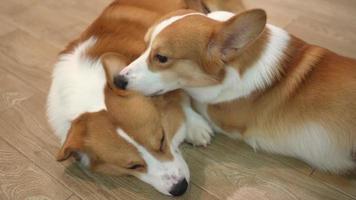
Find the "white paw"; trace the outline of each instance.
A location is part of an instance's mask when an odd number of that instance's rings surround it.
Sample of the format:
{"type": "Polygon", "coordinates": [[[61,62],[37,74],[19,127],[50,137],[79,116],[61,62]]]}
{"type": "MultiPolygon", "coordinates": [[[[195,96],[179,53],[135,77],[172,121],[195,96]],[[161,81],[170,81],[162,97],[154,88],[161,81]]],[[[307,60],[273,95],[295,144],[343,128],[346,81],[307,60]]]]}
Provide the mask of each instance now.
{"type": "Polygon", "coordinates": [[[187,122],[187,134],[185,140],[185,141],[194,145],[195,146],[202,146],[206,147],[209,143],[210,145],[211,138],[214,134],[213,130],[212,130],[207,121],[206,121],[199,115],[195,113],[191,115],[193,116],[189,116],[187,122]]]}

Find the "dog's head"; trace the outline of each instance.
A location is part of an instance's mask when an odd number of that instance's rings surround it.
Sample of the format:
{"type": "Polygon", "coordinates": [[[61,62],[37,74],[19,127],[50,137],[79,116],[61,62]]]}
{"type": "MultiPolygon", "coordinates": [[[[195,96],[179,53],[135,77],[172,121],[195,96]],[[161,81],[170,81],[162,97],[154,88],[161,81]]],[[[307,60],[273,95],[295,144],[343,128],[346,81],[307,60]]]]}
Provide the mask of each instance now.
{"type": "Polygon", "coordinates": [[[120,80],[118,85],[124,88],[135,90],[142,92],[146,95],[162,94],[168,91],[180,88],[184,89],[209,86],[219,84],[224,79],[225,73],[224,67],[229,63],[238,59],[242,51],[260,36],[264,29],[266,24],[266,13],[261,9],[252,10],[236,15],[226,12],[212,13],[211,17],[198,13],[190,11],[178,11],[168,16],[151,28],[146,37],[148,47],[144,53],[137,59],[121,71],[119,76],[120,80]]]}
{"type": "Polygon", "coordinates": [[[102,61],[105,68],[108,83],[105,89],[105,101],[107,110],[91,113],[85,113],[75,120],[72,124],[66,139],[56,158],[60,161],[65,160],[72,156],[78,160],[92,171],[102,173],[113,175],[132,175],[151,185],[159,191],[168,195],[178,196],[182,194],[186,191],[190,177],[188,168],[178,148],[179,144],[183,141],[185,136],[184,115],[179,101],[180,95],[177,93],[167,94],[167,97],[149,98],[134,92],[120,90],[115,87],[113,73],[119,72],[126,64],[125,58],[113,53],[109,53],[102,57],[102,61]]]}

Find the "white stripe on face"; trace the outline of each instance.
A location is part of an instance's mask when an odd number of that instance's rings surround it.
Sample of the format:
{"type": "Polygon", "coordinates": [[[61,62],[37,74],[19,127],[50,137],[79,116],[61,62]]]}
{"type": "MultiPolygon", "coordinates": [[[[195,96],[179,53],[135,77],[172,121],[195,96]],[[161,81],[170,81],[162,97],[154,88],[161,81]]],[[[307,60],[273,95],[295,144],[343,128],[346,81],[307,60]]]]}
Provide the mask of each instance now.
{"type": "Polygon", "coordinates": [[[175,22],[182,19],[182,18],[193,15],[200,15],[205,16],[204,14],[200,13],[191,13],[187,14],[179,16],[175,16],[167,19],[158,24],[154,29],[151,35],[150,43],[149,47],[151,47],[153,41],[157,36],[160,32],[175,22]]]}
{"type": "Polygon", "coordinates": [[[140,174],[137,178],[151,185],[159,191],[167,195],[171,195],[170,192],[181,181],[185,179],[188,183],[190,178],[189,170],[187,165],[180,153],[177,143],[181,143],[182,137],[184,140],[185,132],[185,126],[182,126],[177,132],[174,137],[171,143],[170,148],[171,153],[173,156],[173,161],[161,161],[157,159],[148,151],[143,146],[139,144],[129,136],[121,129],[117,129],[117,133],[124,139],[131,144],[136,147],[145,161],[147,166],[147,172],[140,174]]]}
{"type": "Polygon", "coordinates": [[[120,75],[122,75],[126,78],[128,82],[127,89],[130,89],[142,92],[143,94],[148,95],[159,94],[179,88],[178,79],[176,82],[172,82],[168,84],[162,81],[160,73],[155,73],[151,71],[148,67],[147,60],[151,50],[153,42],[160,32],[172,24],[188,16],[195,15],[200,15],[205,16],[201,13],[190,13],[184,15],[171,17],[163,21],[156,26],[152,32],[150,40],[149,46],[143,54],[129,65],[120,72],[120,75]]]}

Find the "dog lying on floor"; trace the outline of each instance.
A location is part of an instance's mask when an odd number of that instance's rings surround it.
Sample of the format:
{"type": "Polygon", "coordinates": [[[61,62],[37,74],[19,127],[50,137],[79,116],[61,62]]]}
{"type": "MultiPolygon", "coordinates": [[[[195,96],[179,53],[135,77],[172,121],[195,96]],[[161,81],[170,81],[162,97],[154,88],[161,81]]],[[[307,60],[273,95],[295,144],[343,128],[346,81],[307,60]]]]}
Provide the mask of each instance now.
{"type": "MultiPolygon", "coordinates": [[[[147,98],[135,92],[128,92],[116,89],[107,63],[114,62],[117,64],[122,61],[116,60],[110,54],[105,54],[102,59],[106,70],[106,77],[108,81],[104,89],[104,100],[105,108],[96,112],[87,112],[77,116],[72,123],[62,147],[57,156],[57,160],[62,161],[67,159],[72,155],[85,167],[90,169],[91,171],[118,176],[123,175],[133,175],[156,188],[159,191],[168,195],[178,196],[182,194],[186,191],[189,180],[189,169],[178,148],[180,143],[184,140],[186,133],[185,114],[183,109],[189,101],[182,92],[177,91],[157,98],[147,98]]],[[[127,65],[120,63],[121,68],[127,65]]]]}
{"type": "Polygon", "coordinates": [[[176,196],[182,195],[187,189],[189,181],[189,170],[178,148],[179,144],[185,139],[189,142],[198,145],[205,145],[209,142],[212,131],[203,118],[190,108],[190,100],[180,92],[175,92],[156,98],[148,98],[134,92],[129,92],[116,89],[113,84],[113,73],[119,70],[141,54],[145,50],[144,35],[148,28],[160,17],[169,12],[180,9],[192,8],[203,11],[203,7],[199,0],[168,0],[164,1],[148,0],[120,0],[112,2],[79,38],[70,43],[60,55],[53,72],[53,79],[48,98],[48,119],[62,142],[62,147],[57,156],[59,162],[73,156],[92,171],[117,175],[132,175],[149,184],[164,194],[176,196]]]}
{"type": "Polygon", "coordinates": [[[341,173],[355,168],[356,136],[356,60],[338,55],[326,49],[309,44],[272,25],[266,25],[266,12],[257,8],[237,15],[226,12],[217,12],[206,15],[192,11],[171,13],[150,29],[147,34],[148,47],[144,53],[127,67],[117,76],[124,88],[140,91],[147,95],[163,94],[176,89],[184,89],[194,100],[195,107],[210,123],[216,131],[245,141],[255,149],[296,157],[319,169],[337,173],[341,173]]]}

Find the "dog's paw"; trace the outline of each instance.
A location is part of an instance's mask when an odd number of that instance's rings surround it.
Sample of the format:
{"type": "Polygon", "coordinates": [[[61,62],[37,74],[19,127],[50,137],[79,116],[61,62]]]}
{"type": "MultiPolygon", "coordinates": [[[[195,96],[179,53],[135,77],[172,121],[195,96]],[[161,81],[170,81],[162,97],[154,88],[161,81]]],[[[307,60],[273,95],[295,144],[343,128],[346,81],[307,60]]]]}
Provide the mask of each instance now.
{"type": "Polygon", "coordinates": [[[210,143],[211,139],[214,134],[213,130],[211,128],[207,122],[200,115],[196,114],[192,115],[194,116],[189,116],[190,119],[188,119],[187,126],[187,134],[185,140],[186,142],[190,143],[195,146],[202,146],[206,147],[210,143]]]}

